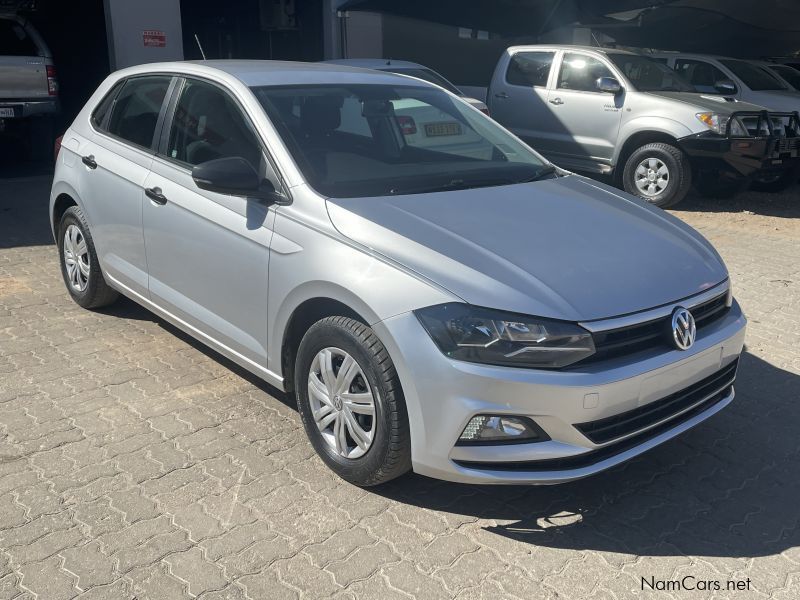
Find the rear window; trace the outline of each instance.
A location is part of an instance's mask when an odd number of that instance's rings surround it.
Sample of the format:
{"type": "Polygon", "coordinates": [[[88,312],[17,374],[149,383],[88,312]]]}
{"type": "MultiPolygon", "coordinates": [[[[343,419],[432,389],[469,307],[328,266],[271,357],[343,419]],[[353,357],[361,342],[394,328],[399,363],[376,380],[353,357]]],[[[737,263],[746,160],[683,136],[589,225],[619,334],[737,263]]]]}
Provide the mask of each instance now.
{"type": "Polygon", "coordinates": [[[762,69],[755,65],[739,60],[720,60],[721,63],[729,69],[749,88],[754,91],[779,90],[785,90],[786,88],[781,82],[762,69]]]}
{"type": "Polygon", "coordinates": [[[27,33],[22,25],[15,21],[6,19],[0,19],[0,56],[39,56],[40,52],[36,44],[27,33]]]}
{"type": "Polygon", "coordinates": [[[171,81],[171,76],[148,76],[129,79],[124,84],[114,102],[107,129],[108,132],[134,144],[147,148],[151,148],[159,114],[171,81]]]}
{"type": "Polygon", "coordinates": [[[555,54],[554,52],[518,52],[512,56],[506,74],[506,80],[508,84],[529,87],[534,86],[546,88],[551,67],[555,54]]]}

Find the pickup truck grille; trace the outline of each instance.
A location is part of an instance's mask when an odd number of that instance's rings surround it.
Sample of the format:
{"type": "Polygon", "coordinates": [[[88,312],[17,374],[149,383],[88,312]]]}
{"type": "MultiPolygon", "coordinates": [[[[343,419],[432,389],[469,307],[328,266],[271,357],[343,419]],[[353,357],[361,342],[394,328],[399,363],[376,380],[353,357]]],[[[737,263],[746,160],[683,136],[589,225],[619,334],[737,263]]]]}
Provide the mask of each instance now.
{"type": "MultiPolygon", "coordinates": [[[[596,350],[595,354],[577,363],[576,367],[586,364],[632,354],[656,348],[671,349],[668,334],[672,316],[666,316],[661,318],[621,328],[608,330],[594,333],[593,337],[596,350]]],[[[727,291],[707,301],[691,308],[690,312],[694,316],[698,333],[708,326],[725,316],[729,309],[727,305],[727,291]]]]}
{"type": "Polygon", "coordinates": [[[720,395],[726,395],[734,382],[738,363],[738,359],[711,375],[682,390],[638,408],[599,420],[575,425],[576,428],[595,444],[603,444],[634,433],[675,417],[690,409],[712,401],[720,395]]]}

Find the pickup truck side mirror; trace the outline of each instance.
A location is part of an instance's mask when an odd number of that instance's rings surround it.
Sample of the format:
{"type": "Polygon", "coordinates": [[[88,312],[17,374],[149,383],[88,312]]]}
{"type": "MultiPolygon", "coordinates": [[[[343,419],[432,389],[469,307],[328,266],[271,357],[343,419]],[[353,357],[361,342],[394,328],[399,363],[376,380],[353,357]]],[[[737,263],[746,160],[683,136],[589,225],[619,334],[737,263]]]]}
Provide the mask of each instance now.
{"type": "Polygon", "coordinates": [[[196,165],[192,171],[192,177],[198,188],[209,191],[237,196],[257,198],[271,204],[287,204],[288,200],[284,195],[277,191],[270,180],[261,180],[254,167],[246,159],[239,157],[227,157],[209,161],[196,165]]]}
{"type": "Polygon", "coordinates": [[[622,87],[620,83],[616,78],[612,77],[605,76],[603,77],[599,77],[596,82],[596,86],[599,91],[606,93],[614,94],[615,95],[622,91],[622,87]]]}
{"type": "Polygon", "coordinates": [[[730,80],[721,80],[714,83],[714,88],[719,92],[725,95],[733,95],[737,93],[738,89],[734,82],[730,80]]]}

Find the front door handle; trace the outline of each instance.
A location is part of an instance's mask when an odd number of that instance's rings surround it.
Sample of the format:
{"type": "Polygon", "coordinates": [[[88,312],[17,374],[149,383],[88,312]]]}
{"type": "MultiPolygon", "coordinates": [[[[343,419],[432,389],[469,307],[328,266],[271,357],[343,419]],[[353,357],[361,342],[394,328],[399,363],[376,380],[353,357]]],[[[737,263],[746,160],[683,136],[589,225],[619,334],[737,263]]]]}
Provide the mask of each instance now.
{"type": "Polygon", "coordinates": [[[90,155],[86,156],[83,156],[81,160],[82,160],[83,164],[87,166],[88,168],[93,170],[97,168],[97,163],[95,159],[94,155],[90,155]]]}
{"type": "Polygon", "coordinates": [[[496,98],[505,99],[509,98],[509,95],[505,92],[495,93],[494,95],[496,98]]]}
{"type": "Polygon", "coordinates": [[[167,202],[167,198],[163,195],[162,190],[158,187],[151,188],[145,188],[145,195],[158,205],[165,205],[167,202]]]}
{"type": "Polygon", "coordinates": [[[560,105],[564,104],[564,101],[559,97],[555,97],[557,98],[550,99],[549,102],[555,105],[560,105]]]}

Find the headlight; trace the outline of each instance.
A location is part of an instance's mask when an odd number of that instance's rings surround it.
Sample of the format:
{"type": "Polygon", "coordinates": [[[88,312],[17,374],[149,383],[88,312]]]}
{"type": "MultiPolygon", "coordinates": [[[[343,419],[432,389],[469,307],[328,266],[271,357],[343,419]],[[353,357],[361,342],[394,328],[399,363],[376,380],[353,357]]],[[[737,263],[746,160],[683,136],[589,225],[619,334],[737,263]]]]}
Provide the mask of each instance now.
{"type": "MultiPolygon", "coordinates": [[[[725,135],[730,116],[709,112],[695,114],[697,118],[710,129],[714,132],[720,135],[725,135]]],[[[749,135],[747,131],[738,119],[734,119],[731,124],[731,135],[739,137],[745,137],[749,135]]]]}
{"type": "Polygon", "coordinates": [[[418,319],[442,352],[450,358],[472,362],[515,367],[540,368],[558,368],[574,363],[593,354],[595,349],[591,333],[576,324],[485,309],[458,303],[448,303],[414,311],[418,319]]]}

